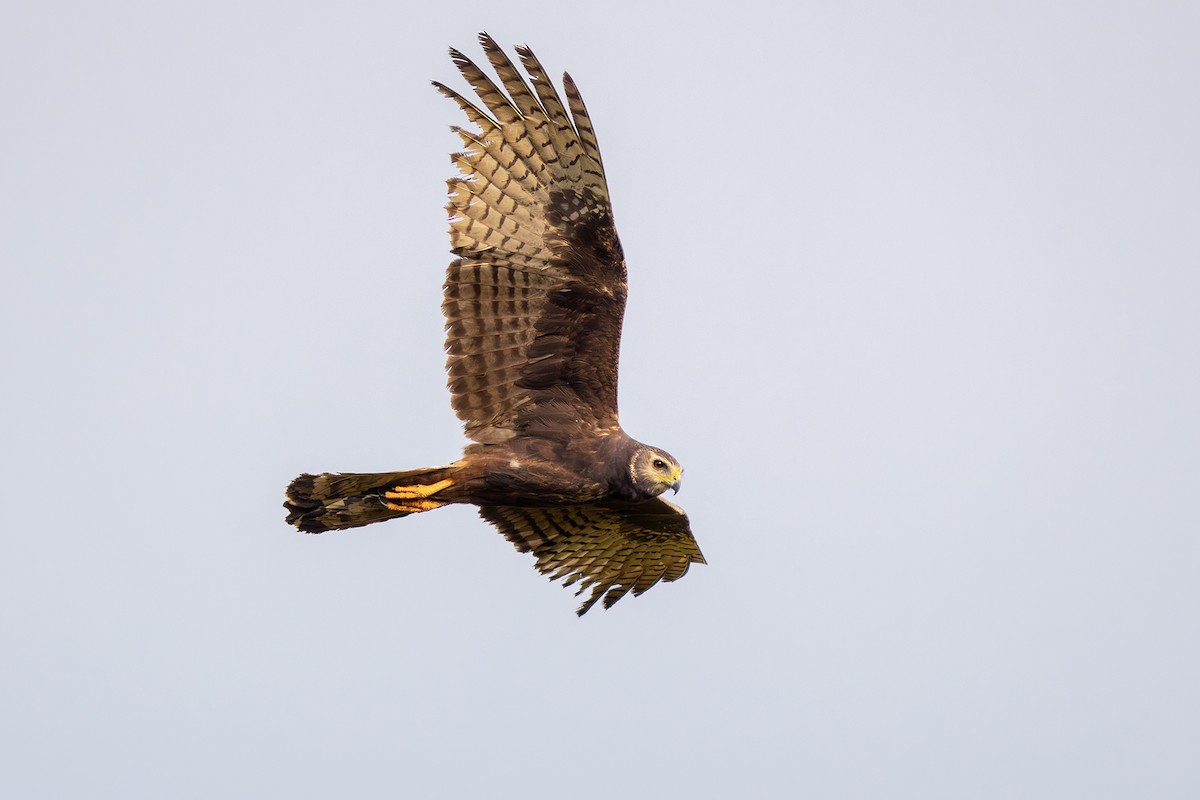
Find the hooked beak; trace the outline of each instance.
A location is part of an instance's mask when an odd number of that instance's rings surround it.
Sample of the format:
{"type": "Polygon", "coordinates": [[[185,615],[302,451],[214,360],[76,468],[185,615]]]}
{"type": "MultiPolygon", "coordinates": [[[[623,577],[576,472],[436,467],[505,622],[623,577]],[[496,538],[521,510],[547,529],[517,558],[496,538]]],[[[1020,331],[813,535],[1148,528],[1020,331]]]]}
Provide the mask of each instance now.
{"type": "Polygon", "coordinates": [[[682,470],[679,470],[671,476],[672,480],[667,486],[672,489],[674,494],[677,494],[680,488],[682,479],[682,470]]]}

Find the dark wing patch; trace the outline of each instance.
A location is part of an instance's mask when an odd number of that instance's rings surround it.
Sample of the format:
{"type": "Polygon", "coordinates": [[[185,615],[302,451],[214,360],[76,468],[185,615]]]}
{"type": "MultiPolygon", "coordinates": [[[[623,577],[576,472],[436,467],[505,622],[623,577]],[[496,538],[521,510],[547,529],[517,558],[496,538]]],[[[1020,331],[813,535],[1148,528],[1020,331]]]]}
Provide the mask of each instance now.
{"type": "Polygon", "coordinates": [[[491,506],[480,507],[481,516],[493,524],[522,552],[531,552],[537,557],[536,568],[552,580],[562,580],[566,586],[579,582],[578,595],[590,588],[592,592],[576,612],[583,616],[600,598],[607,609],[629,592],[639,596],[661,580],[670,582],[683,577],[692,563],[706,563],[691,532],[687,516],[679,507],[658,498],[636,504],[617,503],[539,507],[491,506]]]}
{"type": "Polygon", "coordinates": [[[620,332],[626,296],[626,274],[622,250],[614,227],[608,191],[591,123],[574,83],[567,79],[565,105],[531,50],[517,48],[533,86],[487,34],[480,40],[503,89],[460,52],[451,50],[454,62],[480,99],[483,109],[442,84],[434,84],[456,102],[479,131],[456,130],[465,148],[451,157],[463,175],[450,180],[450,233],[453,252],[460,257],[448,268],[443,309],[447,322],[447,346],[452,404],[471,438],[481,443],[498,443],[521,433],[553,434],[566,420],[606,429],[617,425],[617,378],[620,332]]]}

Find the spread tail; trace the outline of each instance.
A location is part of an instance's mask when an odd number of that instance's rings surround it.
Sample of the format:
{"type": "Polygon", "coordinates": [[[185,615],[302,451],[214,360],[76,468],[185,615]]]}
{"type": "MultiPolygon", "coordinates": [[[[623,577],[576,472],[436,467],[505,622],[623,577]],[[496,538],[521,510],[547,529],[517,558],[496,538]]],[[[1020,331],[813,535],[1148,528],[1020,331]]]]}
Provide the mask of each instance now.
{"type": "Polygon", "coordinates": [[[302,474],[292,481],[286,492],[287,521],[303,532],[314,533],[356,527],[436,508],[453,501],[436,497],[455,482],[454,475],[458,464],[448,466],[389,473],[326,473],[318,475],[302,474]]]}

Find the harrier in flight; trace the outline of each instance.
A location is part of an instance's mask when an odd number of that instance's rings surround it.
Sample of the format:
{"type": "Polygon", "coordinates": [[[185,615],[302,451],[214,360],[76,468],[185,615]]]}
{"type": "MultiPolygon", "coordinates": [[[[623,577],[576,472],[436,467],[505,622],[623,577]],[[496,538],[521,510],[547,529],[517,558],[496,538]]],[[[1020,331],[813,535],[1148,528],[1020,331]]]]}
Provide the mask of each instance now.
{"type": "Polygon", "coordinates": [[[481,33],[481,44],[503,88],[458,50],[450,49],[451,58],[482,103],[478,105],[437,81],[435,87],[459,106],[478,131],[453,128],[465,146],[451,158],[463,175],[449,180],[450,239],[454,256],[444,284],[449,383],[454,408],[471,440],[459,461],[441,467],[389,473],[300,475],[286,489],[287,521],[309,534],[360,526],[458,503],[472,504],[522,552],[533,552],[540,572],[590,593],[577,612],[582,616],[601,598],[606,609],[630,591],[639,596],[659,581],[675,581],[703,559],[683,510],[658,497],[668,489],[678,491],[683,468],[668,452],[631,439],[619,426],[617,395],[619,342],[627,291],[626,266],[614,224],[604,170],[590,118],[574,81],[564,73],[565,103],[531,49],[516,47],[529,81],[490,36],[481,33]]]}

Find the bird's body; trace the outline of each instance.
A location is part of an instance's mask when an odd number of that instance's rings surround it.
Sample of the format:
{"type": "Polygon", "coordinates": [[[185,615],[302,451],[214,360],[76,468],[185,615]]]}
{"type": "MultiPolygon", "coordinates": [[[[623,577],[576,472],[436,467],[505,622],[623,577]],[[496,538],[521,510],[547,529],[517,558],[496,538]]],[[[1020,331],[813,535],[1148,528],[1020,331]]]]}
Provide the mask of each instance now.
{"type": "Polygon", "coordinates": [[[565,105],[530,50],[517,48],[534,90],[490,36],[480,40],[505,89],[501,90],[471,60],[451,49],[452,59],[483,102],[486,113],[443,84],[434,85],[458,104],[480,131],[455,130],[466,147],[451,158],[464,175],[450,180],[451,247],[459,258],[449,266],[444,287],[449,382],[453,406],[471,439],[460,460],[446,466],[394,473],[301,475],[288,487],[288,521],[307,533],[355,527],[457,503],[472,503],[522,551],[533,551],[543,572],[593,591],[578,613],[584,613],[603,596],[606,608],[630,590],[638,595],[658,581],[680,578],[691,563],[704,563],[682,511],[657,496],[679,486],[682,469],[666,451],[639,443],[621,430],[617,412],[617,368],[626,290],[626,264],[613,221],[606,180],[590,119],[571,77],[564,75],[565,105]]]}

